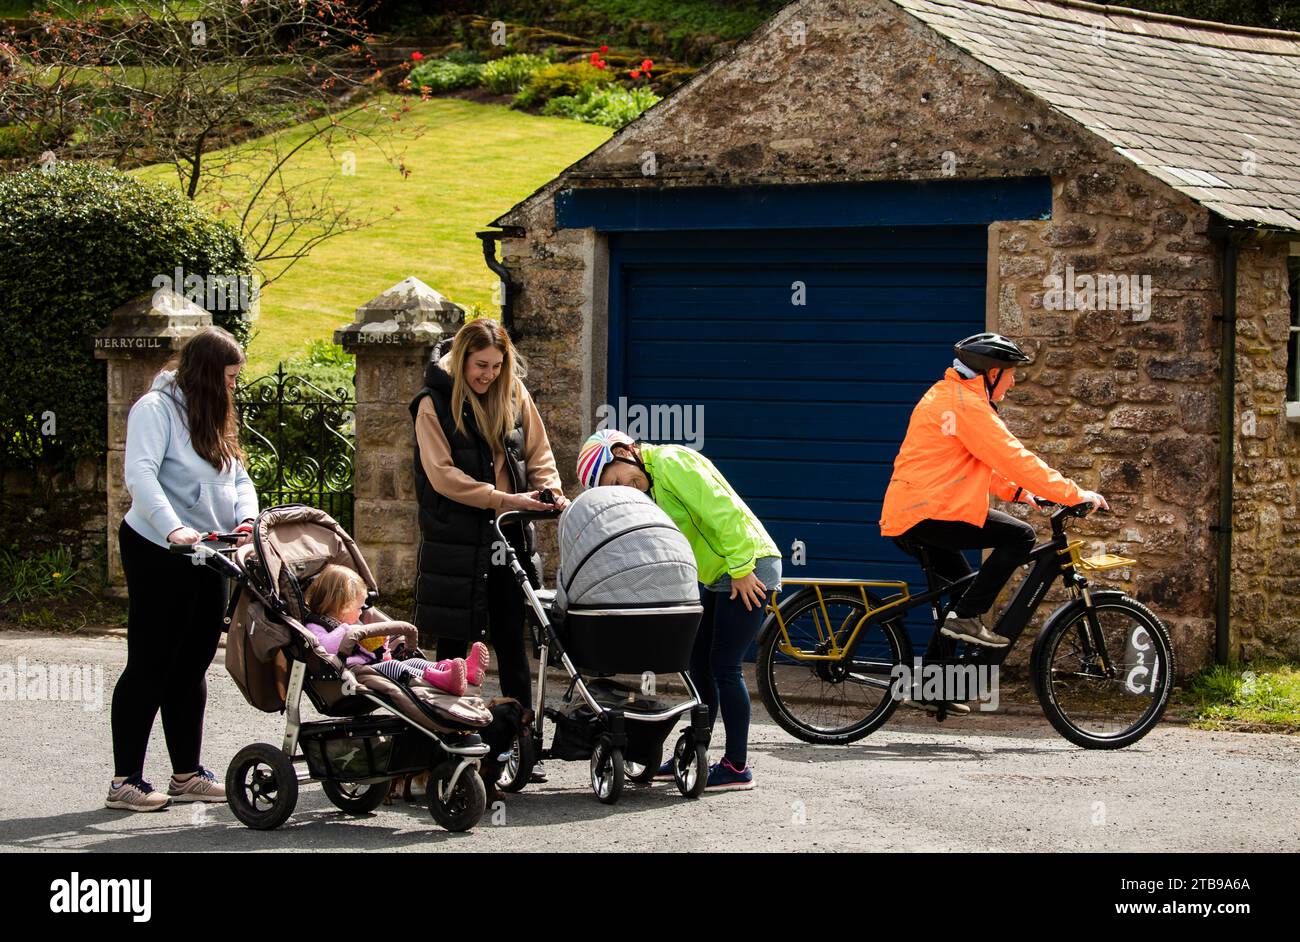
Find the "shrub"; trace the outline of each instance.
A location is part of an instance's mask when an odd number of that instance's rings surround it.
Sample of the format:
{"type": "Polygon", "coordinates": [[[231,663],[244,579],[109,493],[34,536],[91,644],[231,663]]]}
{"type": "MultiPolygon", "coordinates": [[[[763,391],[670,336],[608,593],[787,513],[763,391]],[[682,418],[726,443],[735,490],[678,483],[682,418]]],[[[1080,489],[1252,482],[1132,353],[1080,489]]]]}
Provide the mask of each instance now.
{"type": "Polygon", "coordinates": [[[540,69],[532,75],[528,83],[516,96],[513,103],[515,107],[522,108],[540,107],[555,98],[565,96],[577,96],[594,88],[612,84],[614,80],[608,71],[600,69],[587,62],[573,64],[553,64],[540,69]]]}
{"type": "Polygon", "coordinates": [[[563,116],[589,123],[620,129],[662,99],[647,87],[641,86],[630,89],[614,86],[604,86],[592,89],[574,96],[563,96],[552,99],[543,110],[543,114],[563,116]]]}
{"type": "Polygon", "coordinates": [[[0,549],[0,604],[20,603],[39,598],[60,597],[90,590],[84,585],[85,568],[76,564],[68,547],[60,546],[39,554],[21,555],[16,543],[12,549],[0,549]]]}
{"type": "Polygon", "coordinates": [[[14,125],[0,126],[0,159],[10,160],[35,159],[55,141],[56,136],[52,130],[34,130],[24,126],[14,125]]]}
{"type": "MultiPolygon", "coordinates": [[[[102,455],[106,441],[105,369],[94,357],[92,336],[106,325],[114,308],[152,290],[155,278],[181,268],[186,275],[251,276],[251,261],[235,230],[196,207],[173,187],[145,184],[119,171],[92,164],[56,163],[48,170],[34,168],[0,178],[0,330],[8,355],[4,396],[0,398],[0,461],[28,464],[40,460],[68,466],[78,457],[102,455]]],[[[249,327],[239,310],[212,311],[213,321],[246,342],[249,327]]]]}
{"type": "Polygon", "coordinates": [[[482,84],[484,67],[482,64],[453,62],[446,59],[438,59],[423,63],[412,69],[408,75],[408,80],[415,91],[427,86],[434,93],[444,92],[462,88],[475,87],[482,84]]]}
{"type": "Polygon", "coordinates": [[[483,68],[483,84],[495,94],[511,94],[519,92],[535,73],[549,64],[547,58],[541,55],[513,54],[488,62],[483,68]]]}
{"type": "Polygon", "coordinates": [[[447,62],[460,65],[469,64],[482,64],[482,58],[476,50],[467,48],[449,50],[442,59],[447,62]]]}

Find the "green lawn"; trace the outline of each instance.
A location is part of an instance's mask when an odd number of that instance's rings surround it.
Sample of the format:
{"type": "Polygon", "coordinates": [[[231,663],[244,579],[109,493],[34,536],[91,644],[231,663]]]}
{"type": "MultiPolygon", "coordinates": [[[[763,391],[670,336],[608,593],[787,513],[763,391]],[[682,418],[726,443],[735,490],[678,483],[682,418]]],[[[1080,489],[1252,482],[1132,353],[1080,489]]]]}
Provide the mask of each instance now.
{"type": "MultiPolygon", "coordinates": [[[[360,213],[384,217],[369,227],[325,242],[265,291],[249,354],[251,375],[273,368],[279,359],[301,353],[312,338],[329,338],[335,328],[351,321],[355,308],[408,275],[414,275],[458,303],[495,313],[492,297],[496,277],[486,268],[476,231],[608,138],[610,130],[565,119],[533,116],[495,105],[481,105],[454,99],[405,100],[415,106],[396,127],[422,128],[422,135],[402,145],[411,175],[404,179],[375,149],[355,144],[356,175],[342,176],[340,163],[321,146],[311,145],[300,154],[301,172],[314,177],[338,173],[333,192],[360,213]]],[[[175,180],[157,167],[139,171],[150,179],[175,180]]],[[[296,128],[283,133],[289,138],[306,133],[296,128]]]]}

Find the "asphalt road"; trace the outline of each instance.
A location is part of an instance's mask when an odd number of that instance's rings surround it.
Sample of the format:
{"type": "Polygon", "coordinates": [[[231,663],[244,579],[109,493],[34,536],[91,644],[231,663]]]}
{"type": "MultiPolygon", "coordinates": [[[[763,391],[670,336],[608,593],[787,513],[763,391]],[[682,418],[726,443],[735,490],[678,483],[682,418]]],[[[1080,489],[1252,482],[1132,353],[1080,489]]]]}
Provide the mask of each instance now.
{"type": "MultiPolygon", "coordinates": [[[[750,754],[758,787],[751,792],[708,794],[694,803],[681,798],[672,783],[628,787],[616,806],[601,805],[589,791],[586,763],[548,763],[549,782],[510,797],[468,834],[441,831],[422,807],[398,803],[356,820],[337,812],[317,786],[304,786],[294,817],[276,832],[256,832],[242,827],[224,806],[177,806],[156,814],[131,814],[102,808],[112,768],[108,717],[112,687],[126,658],[122,637],[68,638],[0,633],[0,765],[0,767],[0,850],[173,851],[539,850],[1002,851],[1295,851],[1300,848],[1300,736],[1202,732],[1165,724],[1135,746],[1115,752],[1083,751],[1060,738],[1040,716],[980,714],[941,725],[901,710],[884,729],[850,747],[816,747],[792,740],[756,708],[750,754]],[[4,667],[25,670],[37,666],[80,665],[90,669],[81,701],[20,699],[3,688],[4,667]]],[[[210,672],[204,762],[220,774],[238,748],[255,741],[279,742],[284,719],[249,708],[217,660],[210,672]]],[[[164,788],[169,771],[159,723],[150,748],[146,777],[164,788]]]]}

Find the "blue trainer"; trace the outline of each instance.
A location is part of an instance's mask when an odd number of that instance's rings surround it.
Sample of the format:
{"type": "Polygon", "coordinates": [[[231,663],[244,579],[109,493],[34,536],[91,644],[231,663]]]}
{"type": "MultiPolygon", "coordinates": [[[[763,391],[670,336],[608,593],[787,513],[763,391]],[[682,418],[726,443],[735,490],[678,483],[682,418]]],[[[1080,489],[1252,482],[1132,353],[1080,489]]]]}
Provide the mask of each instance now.
{"type": "Polygon", "coordinates": [[[710,766],[705,791],[744,790],[754,789],[755,785],[751,768],[747,766],[742,770],[736,769],[729,759],[723,758],[720,762],[710,766]]]}
{"type": "Polygon", "coordinates": [[[662,763],[654,777],[654,780],[674,780],[674,764],[671,758],[662,763]]]}

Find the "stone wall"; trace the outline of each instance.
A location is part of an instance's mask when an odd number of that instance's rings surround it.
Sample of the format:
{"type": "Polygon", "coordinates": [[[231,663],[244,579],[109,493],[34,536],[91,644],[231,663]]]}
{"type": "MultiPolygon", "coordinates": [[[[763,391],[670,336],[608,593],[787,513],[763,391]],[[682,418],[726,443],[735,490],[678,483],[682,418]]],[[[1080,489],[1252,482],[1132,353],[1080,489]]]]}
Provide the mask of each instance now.
{"type": "Polygon", "coordinates": [[[572,489],[575,452],[603,395],[604,239],[592,231],[556,231],[552,198],[562,187],[724,185],[1049,176],[1054,186],[1052,219],[996,224],[990,234],[988,323],[1026,341],[1039,355],[1003,413],[1027,444],[1083,484],[1114,496],[1115,514],[1082,522],[1074,530],[1142,560],[1127,585],[1168,620],[1185,670],[1207,663],[1213,656],[1213,522],[1216,510],[1218,257],[1203,208],[1140,171],[1081,128],[889,4],[809,0],[787,8],[754,37],[497,222],[524,228],[525,237],[506,240],[502,254],[520,288],[515,314],[520,347],[541,368],[529,380],[545,416],[566,487],[572,489]],[[1048,310],[1044,304],[1045,279],[1070,267],[1078,274],[1150,275],[1154,298],[1148,315],[1127,311],[1048,310]],[[807,29],[803,45],[791,41],[796,20],[807,29]],[[654,154],[654,176],[643,173],[648,153],[654,154]]]}
{"type": "Polygon", "coordinates": [[[1114,511],[1073,527],[1074,532],[1099,540],[1105,550],[1138,558],[1140,567],[1120,575],[1119,584],[1156,610],[1170,627],[1184,670],[1213,660],[1214,542],[1211,526],[1217,517],[1217,444],[1219,264],[1217,250],[1205,233],[1209,216],[1178,194],[1153,183],[1135,168],[1100,163],[1080,166],[1055,178],[1052,220],[996,224],[992,228],[993,257],[990,263],[991,327],[1022,340],[1037,356],[1001,411],[1009,426],[1049,463],[1081,483],[1105,493],[1114,511]],[[1150,310],[1052,310],[1045,303],[1044,275],[1063,275],[1068,268],[1079,276],[1120,275],[1152,278],[1150,310]]]}
{"type": "Polygon", "coordinates": [[[1290,295],[1286,264],[1289,243],[1246,243],[1241,249],[1238,264],[1238,292],[1235,467],[1231,615],[1231,655],[1249,658],[1259,656],[1300,657],[1300,614],[1295,607],[1300,595],[1300,517],[1296,505],[1300,468],[1300,426],[1288,423],[1285,414],[1287,349],[1290,321],[1290,295]]]}
{"type": "Polygon", "coordinates": [[[85,457],[69,470],[58,470],[49,467],[13,468],[4,471],[0,491],[0,548],[11,549],[24,556],[35,555],[60,547],[68,548],[76,565],[85,570],[82,583],[95,587],[102,581],[107,553],[106,536],[106,474],[104,461],[85,457]]]}

